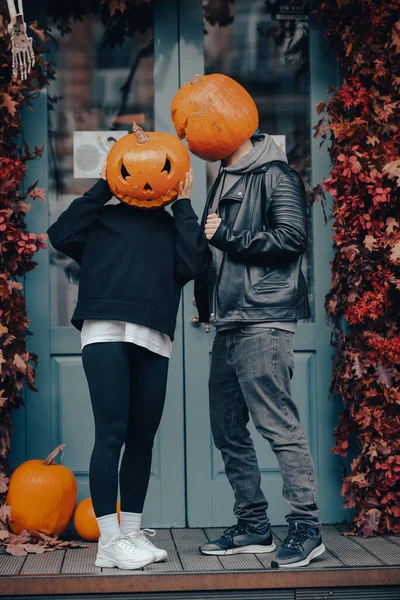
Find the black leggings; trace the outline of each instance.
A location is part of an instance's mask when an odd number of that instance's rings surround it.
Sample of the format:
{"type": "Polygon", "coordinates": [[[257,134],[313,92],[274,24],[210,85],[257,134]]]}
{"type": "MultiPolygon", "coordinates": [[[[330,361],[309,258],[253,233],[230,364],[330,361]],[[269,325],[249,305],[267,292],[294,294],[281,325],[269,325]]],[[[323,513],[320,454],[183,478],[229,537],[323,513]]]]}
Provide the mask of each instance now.
{"type": "Polygon", "coordinates": [[[88,344],[83,349],[82,354],[83,364],[89,387],[95,423],[95,443],[90,464],[90,489],[96,517],[115,513],[118,488],[118,466],[123,443],[125,447],[120,470],[121,511],[142,513],[150,475],[153,442],[160,422],[165,401],[167,377],[169,360],[134,344],[122,342],[88,344]]]}

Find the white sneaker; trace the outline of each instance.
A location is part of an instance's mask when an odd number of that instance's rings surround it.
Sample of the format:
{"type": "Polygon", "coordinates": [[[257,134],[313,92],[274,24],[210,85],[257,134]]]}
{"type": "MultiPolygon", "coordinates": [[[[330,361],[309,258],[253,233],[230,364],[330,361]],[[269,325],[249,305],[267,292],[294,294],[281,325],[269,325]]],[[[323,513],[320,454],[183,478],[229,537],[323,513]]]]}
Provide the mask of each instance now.
{"type": "Polygon", "coordinates": [[[156,547],[148,538],[148,536],[153,537],[156,535],[155,530],[149,529],[143,529],[138,532],[134,532],[125,537],[131,540],[145,550],[149,552],[152,552],[155,558],[154,562],[160,562],[168,559],[168,555],[166,551],[162,549],[156,547]]]}
{"type": "Polygon", "coordinates": [[[133,540],[120,535],[115,539],[107,544],[102,544],[100,539],[98,543],[98,549],[95,566],[100,567],[117,567],[121,569],[128,569],[132,570],[141,568],[155,561],[154,554],[137,543],[133,540]]]}

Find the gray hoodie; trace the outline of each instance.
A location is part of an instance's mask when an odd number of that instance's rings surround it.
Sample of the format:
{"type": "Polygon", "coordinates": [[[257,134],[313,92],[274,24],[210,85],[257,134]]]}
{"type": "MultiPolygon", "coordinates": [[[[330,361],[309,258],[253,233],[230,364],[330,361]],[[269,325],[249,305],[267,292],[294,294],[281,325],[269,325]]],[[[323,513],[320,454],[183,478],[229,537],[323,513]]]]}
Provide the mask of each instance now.
{"type": "Polygon", "coordinates": [[[259,134],[252,137],[253,149],[248,153],[242,157],[233,166],[226,166],[222,160],[221,166],[221,177],[219,185],[215,192],[214,198],[208,214],[215,212],[218,206],[220,198],[228,192],[242,175],[253,171],[268,162],[279,160],[288,163],[286,155],[270,136],[266,134],[259,134]]]}
{"type": "MultiPolygon", "coordinates": [[[[221,164],[220,181],[209,209],[208,214],[217,213],[220,198],[228,192],[242,175],[252,172],[268,162],[279,160],[288,163],[286,155],[283,151],[274,141],[271,136],[264,134],[259,134],[252,137],[253,149],[248,153],[242,157],[234,164],[230,166],[226,166],[222,160],[221,164]]],[[[261,327],[281,329],[292,332],[296,332],[296,322],[269,322],[260,324],[253,323],[247,327],[261,327]]],[[[223,253],[211,245],[213,256],[213,264],[211,268],[219,270],[223,257],[223,253]]],[[[221,326],[216,323],[217,330],[229,329],[241,326],[240,324],[236,324],[221,326]]]]}

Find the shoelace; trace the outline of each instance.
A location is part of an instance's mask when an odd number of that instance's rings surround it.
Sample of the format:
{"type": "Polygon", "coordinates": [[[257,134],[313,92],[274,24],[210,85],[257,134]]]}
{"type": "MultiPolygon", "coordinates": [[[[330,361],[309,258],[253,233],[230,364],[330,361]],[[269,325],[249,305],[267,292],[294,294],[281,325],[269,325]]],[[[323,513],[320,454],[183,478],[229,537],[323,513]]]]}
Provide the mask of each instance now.
{"type": "Polygon", "coordinates": [[[282,545],[283,547],[290,548],[297,548],[301,547],[303,543],[309,536],[308,531],[303,529],[296,529],[289,530],[289,532],[282,545]]]}
{"type": "Polygon", "coordinates": [[[130,535],[130,537],[134,542],[135,538],[140,538],[140,543],[143,545],[153,547],[153,546],[152,542],[147,538],[149,537],[153,537],[156,535],[156,531],[152,529],[141,529],[141,530],[130,535]]]}
{"type": "Polygon", "coordinates": [[[130,541],[126,538],[122,536],[118,536],[113,542],[115,544],[117,544],[123,548],[123,549],[130,550],[132,549],[132,545],[130,541]]]}
{"type": "Polygon", "coordinates": [[[238,524],[237,524],[230,527],[224,531],[221,537],[223,537],[231,539],[236,535],[246,534],[247,532],[245,528],[238,524]]]}

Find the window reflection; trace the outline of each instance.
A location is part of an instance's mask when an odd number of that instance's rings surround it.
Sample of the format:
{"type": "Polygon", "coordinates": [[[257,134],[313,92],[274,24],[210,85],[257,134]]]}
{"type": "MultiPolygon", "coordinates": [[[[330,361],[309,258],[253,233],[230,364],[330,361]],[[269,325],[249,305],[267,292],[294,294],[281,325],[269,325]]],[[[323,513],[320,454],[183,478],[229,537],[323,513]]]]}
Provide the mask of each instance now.
{"type": "MultiPolygon", "coordinates": [[[[222,73],[232,77],[244,86],[254,99],[258,107],[260,120],[260,131],[273,135],[285,135],[289,164],[298,170],[302,177],[307,191],[310,191],[311,165],[311,139],[308,12],[303,0],[287,0],[283,1],[269,0],[240,0],[224,2],[217,0],[203,0],[204,20],[204,31],[205,74],[222,73]]],[[[310,236],[309,248],[303,263],[303,270],[309,286],[311,309],[314,315],[313,280],[313,243],[310,236]]],[[[208,163],[207,170],[209,187],[215,178],[220,163],[208,163]]],[[[309,210],[309,230],[312,235],[311,214],[309,210]]]]}
{"type": "MultiPolygon", "coordinates": [[[[133,38],[126,37],[122,45],[111,48],[103,45],[104,27],[98,18],[91,16],[73,25],[72,32],[63,38],[54,27],[52,32],[57,40],[50,58],[57,66],[57,78],[49,87],[50,104],[49,119],[49,201],[50,223],[54,222],[71,201],[81,195],[95,183],[95,179],[74,179],[73,131],[111,131],[130,130],[133,119],[146,130],[154,130],[153,37],[153,29],[135,34],[133,38]]],[[[65,256],[51,249],[50,259],[51,269],[51,326],[70,326],[70,320],[77,298],[77,281],[79,277],[79,266],[65,256]]]]}

